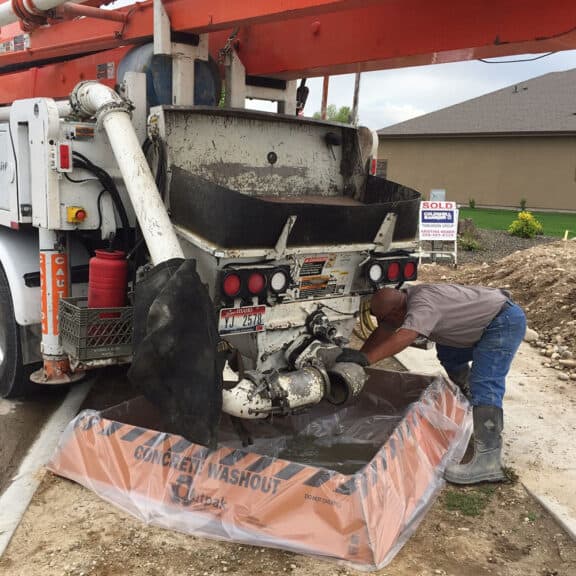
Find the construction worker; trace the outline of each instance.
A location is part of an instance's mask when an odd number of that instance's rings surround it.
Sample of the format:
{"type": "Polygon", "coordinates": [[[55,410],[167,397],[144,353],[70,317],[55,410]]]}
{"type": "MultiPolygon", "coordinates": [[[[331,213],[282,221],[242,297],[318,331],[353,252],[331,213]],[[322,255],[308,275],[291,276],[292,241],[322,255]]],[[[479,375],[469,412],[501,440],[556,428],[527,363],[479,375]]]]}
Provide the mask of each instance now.
{"type": "Polygon", "coordinates": [[[401,289],[383,288],[372,297],[371,310],[379,324],[360,350],[344,349],[338,360],[353,362],[366,366],[396,354],[411,344],[420,334],[435,342],[439,360],[451,379],[467,393],[467,384],[473,408],[474,440],[474,455],[469,463],[448,465],[445,476],[448,481],[459,484],[471,484],[487,481],[497,482],[506,479],[501,464],[503,417],[502,404],[505,391],[505,379],[514,356],[525,334],[526,318],[522,309],[510,299],[507,293],[498,289],[450,284],[420,284],[401,289]]]}

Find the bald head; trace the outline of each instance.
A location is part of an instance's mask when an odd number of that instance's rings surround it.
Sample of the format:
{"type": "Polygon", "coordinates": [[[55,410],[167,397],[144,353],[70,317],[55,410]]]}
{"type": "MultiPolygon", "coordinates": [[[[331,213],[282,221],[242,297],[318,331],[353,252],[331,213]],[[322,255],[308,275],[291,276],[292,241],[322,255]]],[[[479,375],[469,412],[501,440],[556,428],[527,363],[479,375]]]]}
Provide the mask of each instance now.
{"type": "Polygon", "coordinates": [[[399,290],[391,288],[382,288],[373,295],[371,302],[371,312],[378,320],[392,327],[397,328],[401,326],[404,320],[407,311],[406,306],[407,298],[405,293],[399,290]]]}

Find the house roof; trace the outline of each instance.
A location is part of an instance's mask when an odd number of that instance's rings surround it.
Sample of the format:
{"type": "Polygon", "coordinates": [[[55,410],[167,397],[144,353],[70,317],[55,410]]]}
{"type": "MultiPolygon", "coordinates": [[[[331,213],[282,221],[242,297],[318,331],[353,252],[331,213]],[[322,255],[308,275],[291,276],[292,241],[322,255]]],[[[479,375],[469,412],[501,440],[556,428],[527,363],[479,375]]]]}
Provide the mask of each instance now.
{"type": "Polygon", "coordinates": [[[384,137],[445,136],[482,135],[486,136],[512,134],[516,135],[576,133],[576,69],[566,71],[549,73],[449,107],[378,130],[378,134],[384,137]]]}

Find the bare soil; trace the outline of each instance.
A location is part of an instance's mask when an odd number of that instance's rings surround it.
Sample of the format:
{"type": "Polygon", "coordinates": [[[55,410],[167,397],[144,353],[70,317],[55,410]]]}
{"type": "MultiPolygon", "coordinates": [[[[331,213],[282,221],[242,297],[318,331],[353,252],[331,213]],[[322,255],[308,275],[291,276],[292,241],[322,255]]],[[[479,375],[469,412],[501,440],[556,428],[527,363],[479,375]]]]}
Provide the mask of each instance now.
{"type": "MultiPolygon", "coordinates": [[[[106,503],[82,487],[47,473],[20,528],[0,563],[0,574],[7,576],[29,576],[198,575],[207,576],[233,573],[242,576],[286,574],[323,576],[357,574],[355,570],[322,560],[271,549],[237,545],[201,539],[145,525],[106,503]]],[[[392,562],[377,574],[383,576],[576,576],[576,545],[526,492],[519,482],[504,485],[463,488],[446,487],[412,537],[392,562]]],[[[419,278],[424,281],[446,281],[496,285],[509,288],[515,299],[526,308],[530,324],[539,334],[539,343],[546,343],[548,337],[562,336],[568,350],[574,351],[573,324],[576,308],[576,242],[539,244],[501,259],[486,259],[486,263],[463,264],[456,269],[436,264],[424,265],[419,278]]],[[[102,407],[110,401],[105,383],[98,388],[90,401],[94,406],[102,407]]],[[[114,402],[128,392],[114,386],[114,402]]],[[[542,356],[542,362],[553,362],[550,356],[542,356]]]]}
{"type": "MultiPolygon", "coordinates": [[[[325,576],[358,574],[355,570],[321,560],[272,549],[245,546],[196,538],[143,524],[101,500],[92,493],[73,483],[48,473],[13,541],[0,563],[0,573],[6,576],[97,576],[136,575],[167,576],[236,574],[242,576],[287,574],[325,576]]],[[[465,516],[462,510],[450,510],[454,489],[446,488],[415,533],[391,564],[375,574],[393,576],[573,576],[576,572],[576,546],[539,505],[531,499],[520,484],[485,488],[470,488],[456,490],[472,500],[480,494],[487,507],[477,516],[465,516]]]]}

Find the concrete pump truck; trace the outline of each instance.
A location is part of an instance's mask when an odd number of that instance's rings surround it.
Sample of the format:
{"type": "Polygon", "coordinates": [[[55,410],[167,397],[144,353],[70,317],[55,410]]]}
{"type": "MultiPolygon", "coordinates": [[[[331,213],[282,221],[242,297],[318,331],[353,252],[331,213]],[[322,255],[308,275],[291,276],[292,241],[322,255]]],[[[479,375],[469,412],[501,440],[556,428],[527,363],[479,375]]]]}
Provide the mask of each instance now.
{"type": "Polygon", "coordinates": [[[378,138],[367,128],[315,120],[301,116],[307,90],[300,78],[511,54],[569,49],[576,44],[576,7],[570,0],[528,1],[513,0],[430,3],[423,0],[290,0],[286,1],[156,0],[105,10],[102,1],[12,0],[0,4],[0,395],[7,397],[23,395],[31,386],[71,383],[93,368],[131,362],[130,376],[169,417],[174,430],[210,445],[221,410],[239,418],[263,418],[304,408],[324,400],[343,404],[361,393],[366,374],[357,364],[334,362],[365,309],[363,302],[379,287],[417,279],[417,261],[409,251],[417,230],[420,193],[375,175],[378,138]],[[277,102],[278,114],[246,110],[244,103],[251,98],[277,102]]]}

